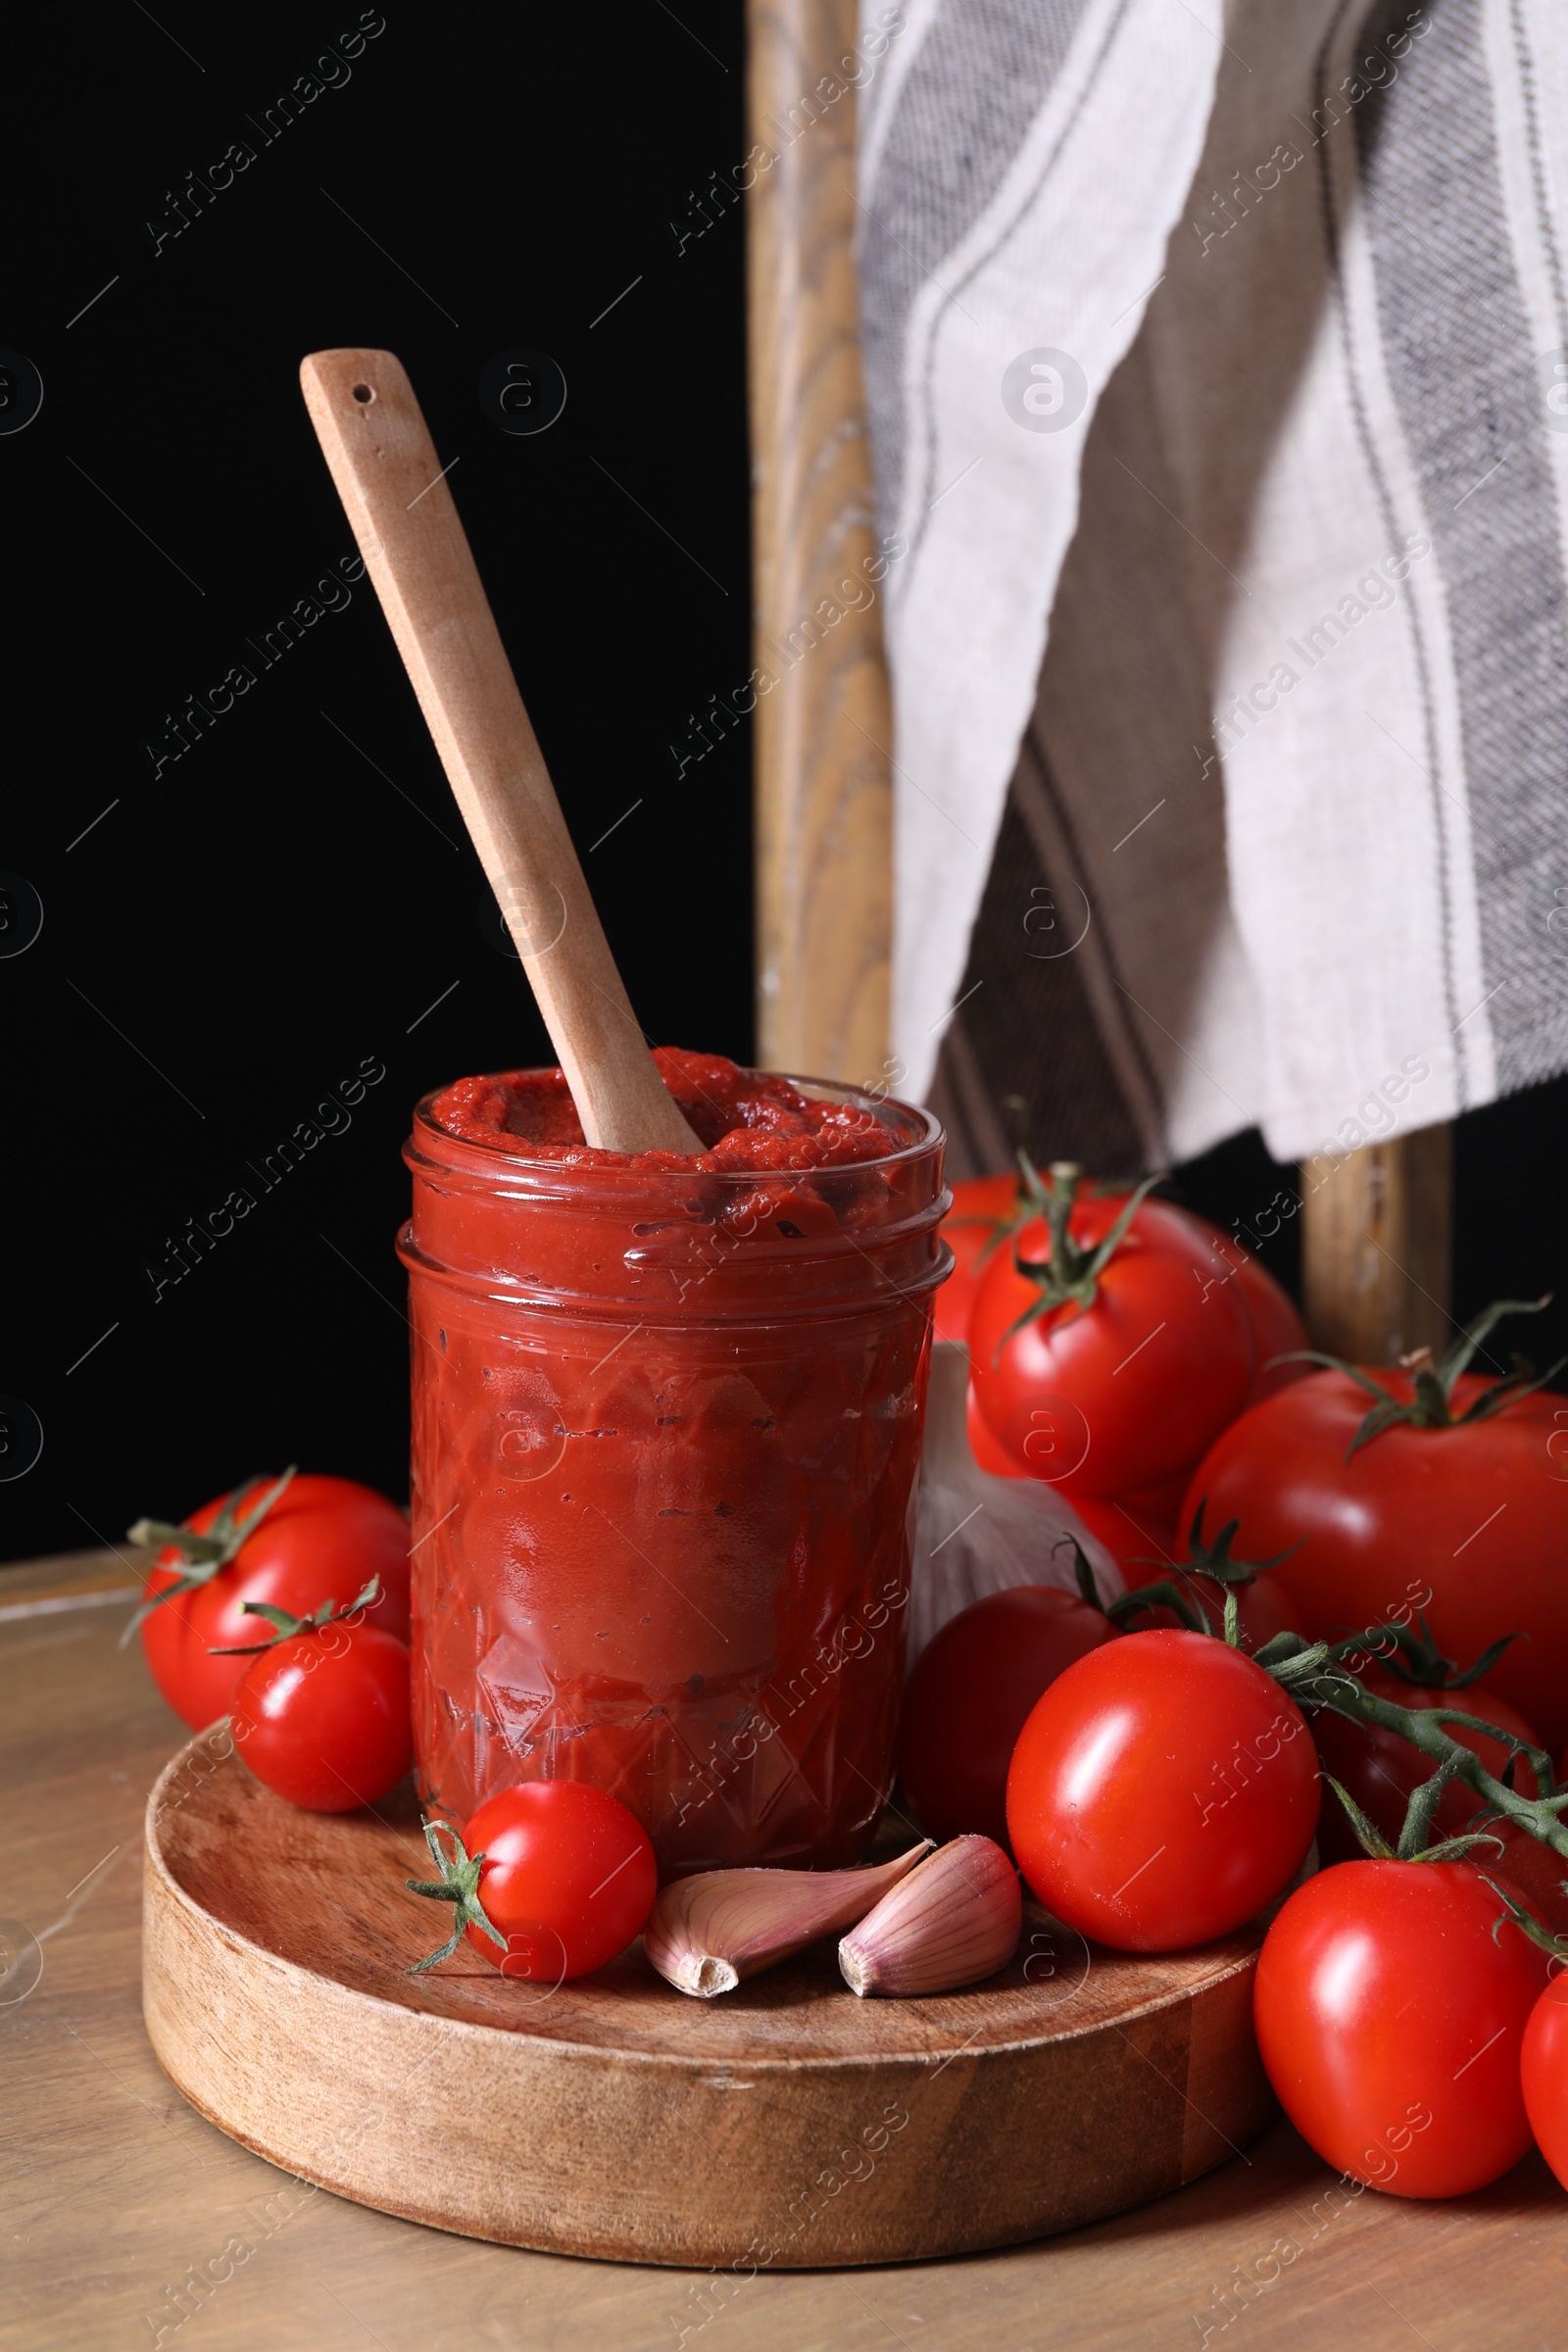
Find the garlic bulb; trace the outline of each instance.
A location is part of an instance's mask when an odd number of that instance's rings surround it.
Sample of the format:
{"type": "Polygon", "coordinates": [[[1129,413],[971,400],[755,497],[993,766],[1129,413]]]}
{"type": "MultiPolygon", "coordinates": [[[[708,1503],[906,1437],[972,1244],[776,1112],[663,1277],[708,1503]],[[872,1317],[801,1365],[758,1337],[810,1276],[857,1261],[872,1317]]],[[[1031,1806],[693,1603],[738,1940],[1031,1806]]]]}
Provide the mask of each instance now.
{"type": "Polygon", "coordinates": [[[930,1850],[930,1840],[923,1840],[890,1863],[872,1868],[834,1872],[808,1872],[763,1868],[717,1870],[677,1881],[661,1891],[644,1932],[644,1948],[651,1963],[675,1988],[706,1999],[733,1989],[741,1980],[788,1958],[808,1944],[857,1922],[930,1850]]]}
{"type": "Polygon", "coordinates": [[[1016,1869],[991,1838],[970,1834],[950,1840],[900,1881],[839,1944],[840,1971],[855,1993],[913,1996],[954,1990],[992,1975],[1011,1958],[1021,1932],[1021,1894],[1016,1869]]]}
{"type": "Polygon", "coordinates": [[[1089,1559],[1102,1599],[1108,1602],[1126,1589],[1121,1573],[1102,1544],[1089,1534],[1065,1497],[1038,1479],[999,1477],[979,1467],[969,1446],[966,1425],[968,1351],[956,1343],[939,1342],[933,1347],[917,1510],[908,1621],[907,1664],[911,1664],[945,1622],[978,1599],[1018,1585],[1031,1584],[1077,1590],[1071,1546],[1053,1548],[1064,1535],[1074,1536],[1089,1559]]]}

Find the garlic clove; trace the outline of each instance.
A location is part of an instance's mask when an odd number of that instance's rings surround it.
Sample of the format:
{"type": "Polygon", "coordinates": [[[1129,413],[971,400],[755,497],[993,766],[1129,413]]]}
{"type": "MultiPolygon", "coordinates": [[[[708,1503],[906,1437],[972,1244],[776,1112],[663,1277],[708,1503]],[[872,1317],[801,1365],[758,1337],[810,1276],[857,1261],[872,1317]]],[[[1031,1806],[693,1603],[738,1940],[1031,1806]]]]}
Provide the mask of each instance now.
{"type": "Polygon", "coordinates": [[[903,1878],[838,1945],[841,1971],[854,1993],[912,1996],[954,1990],[996,1973],[1013,1955],[1021,1930],[1021,1893],[1016,1870],[1001,1847],[989,1838],[971,1833],[948,1841],[903,1878]]]}
{"type": "Polygon", "coordinates": [[[1045,1584],[1076,1591],[1069,1536],[1078,1542],[1091,1564],[1102,1599],[1108,1602],[1125,1589],[1125,1580],[1111,1557],[1054,1487],[1030,1478],[997,1476],[982,1468],[972,1453],[966,1424],[969,1372],[968,1349],[954,1342],[937,1342],[932,1348],[907,1615],[906,1671],[945,1623],[976,1600],[1013,1586],[1045,1584]]]}
{"type": "Polygon", "coordinates": [[[786,1959],[819,1937],[841,1931],[862,1918],[931,1848],[925,1839],[890,1863],[867,1869],[815,1873],[766,1868],[718,1870],[677,1881],[661,1891],[644,1932],[644,1948],[654,1968],[679,1990],[706,1999],[730,1990],[743,1979],[786,1959]]]}

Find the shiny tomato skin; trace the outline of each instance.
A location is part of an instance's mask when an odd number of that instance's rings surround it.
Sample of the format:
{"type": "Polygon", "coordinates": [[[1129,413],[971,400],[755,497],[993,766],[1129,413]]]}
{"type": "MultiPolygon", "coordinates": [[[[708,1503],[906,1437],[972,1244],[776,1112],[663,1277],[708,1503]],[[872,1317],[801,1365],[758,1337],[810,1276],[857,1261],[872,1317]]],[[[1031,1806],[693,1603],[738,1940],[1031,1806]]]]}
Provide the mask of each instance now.
{"type": "Polygon", "coordinates": [[[643,1929],[657,1893],[657,1867],[651,1840],[640,1823],[621,1802],[585,1782],[560,1780],[523,1783],[490,1797],[470,1818],[463,1835],[469,1858],[483,1854],[478,1896],[487,1916],[510,1944],[506,1955],[476,1927],[466,1930],[472,1946],[505,1975],[556,1984],[593,1972],[618,1955],[643,1929]]]}
{"type": "Polygon", "coordinates": [[[1291,1895],[1271,1926],[1257,1962],[1253,2016],[1264,2066],[1289,2118],[1316,2153],[1349,2177],[1406,2197],[1427,2198],[1464,2194],[1500,2177],[1526,2152],[1531,2135],[1520,2086],[1520,2049],[1531,2013],[1545,1981],[1546,1959],[1510,1922],[1492,1934],[1504,1909],[1478,1870],[1466,1863],[1424,1864],[1363,1859],[1322,1871],[1291,1895]]]}
{"type": "MultiPolygon", "coordinates": [[[[970,1318],[971,1376],[980,1410],[998,1438],[1023,1468],[1070,1494],[1105,1496],[1148,1489],[1181,1476],[1245,1404],[1253,1375],[1254,1340],[1236,1282],[1214,1278],[1211,1252],[1191,1218],[1147,1199],[1136,1212],[1127,1235],[1100,1276],[1094,1300],[1086,1309],[1073,1301],[1038,1316],[1008,1337],[1012,1324],[1041,1296],[1036,1283],[1018,1271],[1010,1249],[998,1253],[984,1279],[970,1318]]],[[[1086,1247],[1103,1237],[1121,1205],[1114,1197],[1084,1200],[1072,1210],[1071,1233],[1086,1247]]],[[[1048,1234],[1037,1219],[1019,1230],[1016,1250],[1026,1259],[1045,1255],[1048,1234]]]]}
{"type": "Polygon", "coordinates": [[[1568,2188],[1568,1975],[1557,1973],[1541,1993],[1525,2029],[1520,2063],[1521,2085],[1529,2123],[1542,2153],[1559,2182],[1568,2188]]]}
{"type": "MultiPolygon", "coordinates": [[[[1421,1610],[1441,1653],[1468,1661],[1501,1636],[1524,1632],[1487,1676],[1488,1685],[1537,1726],[1553,1753],[1568,1737],[1568,1466],[1547,1449],[1560,1440],[1563,1398],[1539,1394],[1507,1405],[1490,1421],[1445,1429],[1389,1428],[1346,1458],[1371,1398],[1345,1375],[1324,1369],[1248,1411],[1220,1436],[1191,1480],[1183,1524],[1206,1495],[1208,1527],[1239,1518],[1238,1553],[1254,1559],[1301,1544],[1276,1571],[1311,1639],[1340,1635],[1421,1610]]],[[[1395,1396],[1409,1396],[1408,1375],[1384,1369],[1372,1375],[1395,1396]]],[[[1466,1376],[1455,1387],[1459,1410],[1489,1384],[1466,1376]]]]}
{"type": "Polygon", "coordinates": [[[998,1240],[1013,1217],[1018,1198],[1018,1179],[1010,1173],[956,1182],[951,1186],[952,1205],[940,1229],[954,1255],[954,1268],[934,1296],[934,1340],[967,1343],[972,1303],[991,1259],[977,1269],[976,1261],[992,1247],[992,1255],[1006,1246],[998,1240]]]}
{"type": "Polygon", "coordinates": [[[1250,1919],[1289,1883],[1311,1845],[1319,1809],[1317,1760],[1305,1723],[1293,1701],[1260,1667],[1220,1641],[1180,1629],[1130,1635],[1068,1667],[1039,1700],[1019,1736],[1008,1778],[1007,1816],[1012,1851],[1027,1882],[1046,1907],[1070,1926],[1114,1949],[1175,1950],[1222,1936],[1250,1919]]]}
{"type": "Polygon", "coordinates": [[[402,1781],[413,1761],[409,1647],[371,1624],[349,1620],[279,1641],[253,1659],[235,1661],[244,1669],[230,1704],[231,1730],[239,1755],[264,1785],[301,1808],[332,1813],[375,1804],[402,1781]]]}
{"type": "Polygon", "coordinates": [[[1006,1846],[1006,1777],[1018,1733],[1044,1690],[1073,1660],[1117,1638],[1107,1618],[1077,1595],[1054,1588],[1025,1586],[987,1595],[948,1621],[921,1653],[905,1690],[899,1765],[904,1790],[923,1829],[941,1842],[972,1832],[1006,1846]]]}
{"type": "MultiPolygon", "coordinates": [[[[211,1649],[256,1642],[267,1622],[243,1613],[244,1601],[267,1603],[303,1618],[330,1597],[347,1606],[372,1577],[380,1575],[382,1595],[368,1620],[406,1643],[410,1630],[409,1522],[387,1498],[356,1482],[324,1475],[299,1474],[245,1543],[234,1559],[208,1583],[157,1607],[139,1629],[149,1668],[164,1699],[192,1730],[201,1730],[226,1712],[248,1660],[208,1654],[211,1649]]],[[[177,1582],[187,1566],[171,1546],[155,1562],[147,1587],[148,1597],[177,1582]]],[[[226,1497],[220,1496],[191,1515],[188,1526],[202,1533],[214,1523],[226,1497]]],[[[269,1480],[254,1493],[257,1501],[274,1480],[269,1480]]]]}

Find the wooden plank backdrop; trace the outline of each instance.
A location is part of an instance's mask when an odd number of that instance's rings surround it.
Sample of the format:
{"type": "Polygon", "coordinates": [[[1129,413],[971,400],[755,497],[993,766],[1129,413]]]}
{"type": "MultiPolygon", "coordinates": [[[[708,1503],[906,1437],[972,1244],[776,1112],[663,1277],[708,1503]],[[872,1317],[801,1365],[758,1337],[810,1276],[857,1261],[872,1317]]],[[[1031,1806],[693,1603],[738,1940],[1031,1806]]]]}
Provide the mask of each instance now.
{"type": "Polygon", "coordinates": [[[754,478],[755,668],[776,682],[759,697],[756,715],[759,1054],[763,1066],[864,1083],[881,1075],[887,1050],[891,886],[891,717],[878,600],[847,609],[837,586],[874,554],[870,455],[866,438],[857,298],[854,93],[825,105],[816,84],[856,48],[855,0],[751,0],[748,109],[754,178],[748,197],[749,369],[754,478]]]}

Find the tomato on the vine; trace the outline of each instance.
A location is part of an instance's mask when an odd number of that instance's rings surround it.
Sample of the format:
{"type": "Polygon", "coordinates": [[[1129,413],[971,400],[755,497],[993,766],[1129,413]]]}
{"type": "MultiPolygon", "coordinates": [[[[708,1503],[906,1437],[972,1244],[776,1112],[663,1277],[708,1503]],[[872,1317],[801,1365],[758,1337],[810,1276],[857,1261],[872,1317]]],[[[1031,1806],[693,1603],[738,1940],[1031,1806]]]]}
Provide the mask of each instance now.
{"type": "Polygon", "coordinates": [[[1531,2133],[1520,2082],[1521,2042],[1546,1975],[1546,1960],[1512,1922],[1480,1869],[1469,1864],[1362,1859],[1324,1870],[1293,1893],[1271,1925],[1257,1962],[1253,2016],[1263,2065],[1289,2118],[1316,2153],[1349,2177],[1410,2198],[1446,2197],[1477,2189],[1505,2173],[1528,2149],[1531,2133]]]}
{"type": "Polygon", "coordinates": [[[406,1642],[410,1630],[409,1522],[387,1498],[353,1481],[330,1476],[287,1473],[279,1482],[262,1476],[201,1507],[180,1529],[145,1519],[129,1532],[132,1541],[163,1544],[148,1580],[145,1600],[125,1636],[139,1623],[149,1668],[164,1699],[192,1730],[201,1730],[227,1711],[245,1660],[212,1653],[251,1642],[256,1627],[243,1611],[245,1602],[266,1603],[304,1618],[329,1600],[347,1601],[377,1576],[382,1596],[368,1612],[368,1622],[406,1642]]]}
{"type": "MultiPolygon", "coordinates": [[[[1234,1522],[1219,1529],[1212,1542],[1204,1540],[1204,1507],[1201,1503],[1184,1539],[1175,1535],[1154,1553],[1116,1553],[1131,1592],[1117,1605],[1118,1620],[1128,1631],[1194,1622],[1158,1600],[1136,1613],[1126,1605],[1141,1586],[1164,1583],[1186,1597],[1216,1632],[1223,1630],[1227,1596],[1234,1592],[1238,1608],[1238,1637],[1241,1648],[1254,1654],[1281,1633],[1300,1634],[1303,1628],[1274,1573],[1278,1560],[1251,1563],[1232,1557],[1232,1544],[1239,1530],[1234,1522]]],[[[1079,1502],[1080,1514],[1098,1535],[1111,1514],[1137,1525],[1126,1503],[1079,1502]]]]}
{"type": "Polygon", "coordinates": [[[443,1823],[426,1823],[425,1838],[442,1876],[439,1882],[407,1882],[413,1890],[455,1905],[454,1933],[448,1944],[417,1966],[422,1970],[453,1954],[463,1936],[503,1974],[554,1984],[590,1973],[616,1957],[644,1927],[657,1893],[657,1864],[647,1832],[626,1806],[586,1782],[554,1780],[519,1784],[485,1800],[460,1834],[443,1823]]]}
{"type": "Polygon", "coordinates": [[[1211,1940],[1249,1921],[1291,1881],[1311,1845],[1319,1809],[1317,1760],[1304,1719],[1289,1695],[1255,1662],[1218,1639],[1173,1629],[1129,1635],[1068,1666],[1039,1700],[1019,1736],[1007,1781],[1007,1820],[1013,1853],[1027,1882],[1045,1905],[1068,1925],[1114,1948],[1158,1952],[1211,1940]]]}
{"type": "Polygon", "coordinates": [[[1078,1594],[1043,1586],[1019,1586],[984,1597],[949,1620],[921,1652],[905,1690],[899,1765],[904,1790],[922,1826],[941,1842],[973,1832],[1006,1845],[1006,1776],[1018,1735],[1044,1690],[1074,1660],[1118,1637],[1108,1617],[1078,1594]]]}
{"type": "MultiPolygon", "coordinates": [[[[1412,1790],[1433,1774],[1433,1762],[1393,1729],[1358,1723],[1326,1709],[1312,1722],[1313,1737],[1325,1770],[1340,1783],[1389,1843],[1396,1843],[1412,1790]]],[[[1478,1687],[1421,1688],[1368,1668],[1360,1678],[1368,1691],[1413,1710],[1451,1708],[1495,1724],[1501,1730],[1539,1746],[1536,1732],[1510,1703],[1478,1687]]],[[[1341,1806],[1326,1803],[1318,1837],[1323,1864],[1361,1858],[1362,1849],[1341,1806]]],[[[1479,1799],[1465,1782],[1455,1780],[1443,1793],[1432,1834],[1434,1838],[1460,1834],[1476,1813],[1479,1799]]],[[[1493,1777],[1501,1780],[1512,1751],[1507,1744],[1458,1723],[1444,1726],[1454,1741],[1473,1750],[1493,1777]]],[[[1513,1787],[1525,1798],[1537,1795],[1537,1781],[1527,1761],[1515,1765],[1513,1787]]]]}
{"type": "Polygon", "coordinates": [[[289,1802],[312,1811],[340,1812],[378,1802],[406,1776],[413,1759],[409,1647],[366,1619],[363,1603],[373,1593],[373,1586],[348,1611],[303,1622],[284,1611],[252,1605],[252,1613],[266,1616],[278,1627],[277,1637],[246,1661],[230,1706],[231,1730],[239,1754],[260,1781],[289,1802]]]}
{"type": "Polygon", "coordinates": [[[1254,1376],[1249,1405],[1274,1395],[1306,1375],[1307,1366],[1287,1359],[1307,1348],[1306,1333],[1299,1314],[1290,1297],[1251,1251],[1238,1242],[1225,1244],[1236,1270],[1240,1291],[1253,1329],[1255,1352],[1254,1376]]]}
{"type": "Polygon", "coordinates": [[[1524,1632],[1488,1675],[1489,1686],[1533,1723],[1554,1753],[1568,1736],[1568,1679],[1560,1669],[1568,1643],[1568,1463],[1556,1458],[1564,1399],[1465,1372],[1470,1353],[1488,1336],[1500,1307],[1474,1323],[1440,1368],[1321,1370],[1247,1412],[1221,1434],[1192,1479],[1186,1514],[1205,1495],[1220,1519],[1238,1518],[1249,1549],[1256,1554],[1299,1546],[1276,1571],[1311,1638],[1333,1638],[1422,1607],[1439,1647],[1454,1656],[1474,1657],[1501,1635],[1524,1632]]]}
{"type": "Polygon", "coordinates": [[[980,1288],[969,1327],[972,1376],[979,1410],[1018,1467],[1075,1495],[1112,1496],[1178,1478],[1245,1405],[1254,1373],[1254,1334],[1237,1283],[1215,1269],[1214,1255],[1193,1219],[1138,1191],[1123,1197],[1077,1197],[1078,1170],[1062,1162],[1041,1184],[1047,1212],[1019,1229],[1010,1248],[998,1253],[980,1288]]]}
{"type": "Polygon", "coordinates": [[[1489,1878],[1511,1888],[1529,1909],[1533,1909],[1554,1935],[1568,1936],[1568,1860],[1515,1822],[1499,1819],[1480,1809],[1458,1827],[1475,1828],[1498,1839],[1502,1850],[1478,1846],[1472,1855],[1489,1878]]]}
{"type": "Polygon", "coordinates": [[[1560,2183],[1568,2188],[1568,1975],[1555,1974],[1538,1999],[1525,2028],[1520,2062],[1522,2093],[1530,2127],[1545,2160],[1560,2183]]]}
{"type": "Polygon", "coordinates": [[[1072,1503],[1085,1525],[1116,1561],[1130,1590],[1172,1572],[1180,1554],[1180,1542],[1174,1513],[1161,1514],[1150,1509],[1143,1497],[1129,1494],[1112,1498],[1074,1494],[1072,1503]]]}

